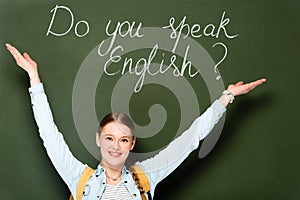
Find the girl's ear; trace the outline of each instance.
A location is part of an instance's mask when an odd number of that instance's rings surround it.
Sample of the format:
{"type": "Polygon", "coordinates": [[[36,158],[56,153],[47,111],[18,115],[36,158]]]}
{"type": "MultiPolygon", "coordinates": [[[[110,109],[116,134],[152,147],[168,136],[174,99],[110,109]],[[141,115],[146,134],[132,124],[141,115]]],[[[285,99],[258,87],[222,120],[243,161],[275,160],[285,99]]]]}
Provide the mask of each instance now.
{"type": "Polygon", "coordinates": [[[132,145],[130,149],[131,151],[134,147],[136,142],[136,137],[134,136],[132,141],[132,145]]]}
{"type": "Polygon", "coordinates": [[[98,132],[96,132],[96,143],[99,148],[100,148],[100,133],[98,132]]]}

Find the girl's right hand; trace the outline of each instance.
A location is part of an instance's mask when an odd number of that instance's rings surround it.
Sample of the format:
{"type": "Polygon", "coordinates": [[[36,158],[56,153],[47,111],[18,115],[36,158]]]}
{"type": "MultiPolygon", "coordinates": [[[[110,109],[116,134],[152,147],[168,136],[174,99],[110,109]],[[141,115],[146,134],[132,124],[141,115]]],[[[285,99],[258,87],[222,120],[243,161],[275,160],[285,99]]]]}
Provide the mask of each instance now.
{"type": "Polygon", "coordinates": [[[30,78],[31,85],[36,85],[34,84],[40,83],[39,75],[38,74],[37,63],[33,60],[32,60],[28,54],[29,53],[24,53],[23,55],[13,46],[12,45],[7,43],[6,46],[7,48],[14,58],[18,66],[19,66],[27,72],[30,78]]]}

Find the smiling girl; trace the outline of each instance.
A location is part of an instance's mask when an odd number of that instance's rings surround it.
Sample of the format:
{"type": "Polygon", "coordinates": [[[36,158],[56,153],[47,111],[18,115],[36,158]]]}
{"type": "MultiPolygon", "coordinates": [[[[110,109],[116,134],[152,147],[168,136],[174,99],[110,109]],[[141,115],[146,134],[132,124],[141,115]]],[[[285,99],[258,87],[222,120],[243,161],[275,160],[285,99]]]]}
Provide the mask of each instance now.
{"type": "MultiPolygon", "coordinates": [[[[130,151],[134,148],[136,141],[134,125],[130,118],[124,114],[116,112],[109,114],[103,118],[99,125],[98,131],[96,134],[96,142],[100,150],[101,158],[101,162],[86,183],[82,194],[82,199],[89,200],[95,200],[99,199],[104,200],[129,200],[150,199],[153,197],[155,188],[159,182],[165,178],[172,172],[187,158],[190,153],[198,147],[199,141],[206,137],[226,110],[226,107],[236,96],[247,93],[266,81],[266,79],[259,79],[259,80],[246,84],[241,81],[235,84],[231,84],[215,102],[199,117],[193,122],[191,126],[165,148],[152,158],[140,162],[134,163],[134,166],[138,166],[145,174],[150,184],[150,191],[147,196],[139,193],[143,190],[143,185],[137,176],[136,171],[126,168],[125,163],[130,151]]],[[[62,135],[58,130],[54,122],[44,89],[39,77],[37,64],[30,57],[27,53],[21,54],[16,48],[9,44],[5,44],[7,48],[13,56],[17,64],[27,72],[29,77],[31,86],[29,89],[35,119],[39,129],[40,136],[44,143],[47,153],[56,169],[69,188],[75,199],[79,200],[81,197],[76,197],[79,181],[82,175],[88,167],[74,157],[65,142],[62,135]]]]}

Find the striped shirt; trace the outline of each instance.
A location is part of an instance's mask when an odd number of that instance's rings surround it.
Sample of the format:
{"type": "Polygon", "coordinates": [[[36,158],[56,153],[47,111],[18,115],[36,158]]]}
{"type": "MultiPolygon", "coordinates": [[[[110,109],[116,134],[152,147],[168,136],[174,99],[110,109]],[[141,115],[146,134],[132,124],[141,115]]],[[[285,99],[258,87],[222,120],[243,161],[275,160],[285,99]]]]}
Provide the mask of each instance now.
{"type": "Polygon", "coordinates": [[[133,199],[131,195],[122,181],[121,181],[116,185],[111,185],[107,184],[105,188],[104,192],[101,197],[101,200],[131,200],[133,199]]]}

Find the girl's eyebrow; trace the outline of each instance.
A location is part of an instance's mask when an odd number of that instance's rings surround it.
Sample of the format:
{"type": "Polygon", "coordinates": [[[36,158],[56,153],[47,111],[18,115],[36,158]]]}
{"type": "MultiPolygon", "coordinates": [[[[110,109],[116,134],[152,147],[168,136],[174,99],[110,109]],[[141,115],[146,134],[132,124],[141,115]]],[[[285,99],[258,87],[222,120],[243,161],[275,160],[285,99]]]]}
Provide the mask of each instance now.
{"type": "Polygon", "coordinates": [[[113,136],[114,138],[114,135],[110,133],[105,133],[102,135],[107,136],[113,136]]]}
{"type": "MultiPolygon", "coordinates": [[[[115,137],[113,134],[109,133],[102,132],[105,133],[102,135],[106,136],[110,136],[115,137]]],[[[123,135],[125,136],[121,136],[120,138],[130,138],[134,136],[123,135]]]]}
{"type": "Polygon", "coordinates": [[[131,136],[123,136],[120,138],[131,138],[131,136]]]}

